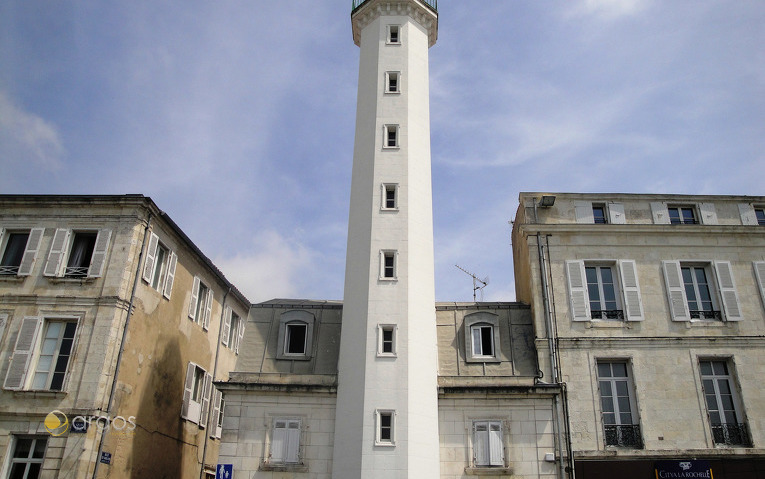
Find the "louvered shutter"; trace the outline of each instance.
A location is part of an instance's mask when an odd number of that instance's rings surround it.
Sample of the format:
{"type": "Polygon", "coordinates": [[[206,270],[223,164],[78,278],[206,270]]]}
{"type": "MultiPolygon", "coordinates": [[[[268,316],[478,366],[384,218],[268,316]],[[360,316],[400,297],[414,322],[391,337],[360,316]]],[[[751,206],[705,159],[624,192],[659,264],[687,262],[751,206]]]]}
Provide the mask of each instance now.
{"type": "Polygon", "coordinates": [[[271,458],[272,462],[282,463],[285,459],[285,450],[287,438],[287,421],[281,420],[275,420],[272,437],[271,452],[271,458]]]}
{"type": "Polygon", "coordinates": [[[210,373],[205,373],[203,386],[201,406],[201,415],[199,423],[200,428],[204,428],[207,424],[211,396],[212,386],[212,377],[210,373]]]}
{"type": "Polygon", "coordinates": [[[653,219],[654,224],[670,224],[670,221],[667,207],[665,203],[659,202],[651,202],[650,205],[652,213],[653,219]]]}
{"type": "Polygon", "coordinates": [[[23,317],[22,323],[16,341],[13,354],[5,380],[4,388],[14,390],[23,389],[28,371],[30,362],[40,329],[43,323],[42,317],[23,317]]]}
{"type": "Polygon", "coordinates": [[[194,277],[192,289],[192,294],[190,303],[188,316],[193,320],[196,320],[196,311],[199,298],[198,298],[200,286],[200,280],[198,277],[194,277]]]}
{"type": "Polygon", "coordinates": [[[608,206],[609,222],[612,224],[625,224],[626,220],[624,206],[622,203],[610,203],[608,206]]]}
{"type": "Polygon", "coordinates": [[[212,397],[213,403],[213,410],[211,418],[210,431],[210,437],[217,438],[221,437],[222,429],[220,425],[218,420],[222,407],[222,392],[217,389],[218,388],[213,387],[213,393],[212,397]]]}
{"type": "Polygon", "coordinates": [[[177,262],[177,256],[174,252],[170,252],[170,257],[168,261],[168,265],[167,274],[165,279],[165,283],[163,289],[163,296],[170,300],[172,291],[177,262]]]}
{"type": "Polygon", "coordinates": [[[576,222],[578,223],[593,224],[594,222],[594,218],[592,206],[592,202],[578,201],[574,202],[576,222]]]}
{"type": "Polygon", "coordinates": [[[489,465],[489,459],[490,450],[489,441],[488,422],[474,422],[474,459],[475,465],[480,466],[489,465]]]}
{"type": "Polygon", "coordinates": [[[236,344],[234,349],[237,354],[239,353],[239,349],[242,342],[243,337],[245,329],[245,324],[246,318],[240,317],[237,323],[237,333],[236,344]]]}
{"type": "Polygon", "coordinates": [[[225,346],[229,346],[229,337],[231,324],[232,312],[231,308],[227,306],[224,310],[223,322],[222,326],[221,337],[221,343],[225,346]]]}
{"type": "Polygon", "coordinates": [[[738,321],[743,319],[739,301],[735,285],[731,263],[726,261],[715,261],[714,264],[719,288],[725,314],[726,321],[738,321]]]}
{"type": "Polygon", "coordinates": [[[623,292],[625,316],[628,321],[642,321],[644,318],[642,302],[638,280],[636,264],[634,260],[620,260],[618,262],[621,278],[623,292]]]}
{"type": "Polygon", "coordinates": [[[701,223],[707,225],[714,225],[718,224],[718,221],[715,207],[713,203],[699,203],[699,208],[701,215],[701,223]]]}
{"type": "Polygon", "coordinates": [[[573,321],[589,321],[591,317],[587,292],[587,288],[585,275],[584,262],[580,260],[566,261],[566,272],[568,281],[569,289],[570,308],[573,321]]]}
{"type": "Polygon", "coordinates": [[[144,264],[143,275],[143,280],[151,285],[152,279],[152,275],[154,270],[158,243],[158,237],[155,233],[151,233],[148,246],[146,253],[146,259],[144,264]]]}
{"type": "Polygon", "coordinates": [[[186,419],[193,420],[189,415],[189,411],[192,398],[195,375],[196,366],[194,363],[188,362],[183,397],[183,402],[181,416],[186,419]]]}
{"type": "Polygon", "coordinates": [[[673,321],[690,321],[690,314],[688,308],[687,300],[684,288],[681,269],[679,261],[663,261],[662,263],[670,308],[670,311],[673,321]]]}
{"type": "Polygon", "coordinates": [[[44,233],[44,228],[35,228],[30,230],[30,232],[24,254],[23,255],[18,272],[18,276],[26,276],[30,275],[40,247],[42,237],[44,233]]]}
{"type": "Polygon", "coordinates": [[[88,277],[100,277],[102,276],[107,254],[111,234],[111,230],[103,229],[98,232],[88,272],[88,277]]]}
{"type": "Polygon", "coordinates": [[[300,421],[288,421],[288,425],[286,443],[285,459],[284,461],[288,463],[300,463],[299,455],[300,421]]]}
{"type": "Polygon", "coordinates": [[[208,330],[210,322],[212,306],[213,298],[213,292],[211,288],[207,292],[207,296],[206,307],[204,312],[203,327],[204,330],[208,330]]]}
{"type": "Polygon", "coordinates": [[[765,262],[754,262],[753,265],[755,272],[756,277],[763,303],[763,306],[765,306],[765,262]]]}
{"type": "Polygon", "coordinates": [[[743,203],[738,205],[739,210],[741,219],[742,225],[758,225],[756,214],[754,208],[751,204],[743,203]]]}
{"type": "Polygon", "coordinates": [[[66,229],[57,229],[55,232],[51,248],[44,271],[44,276],[54,277],[59,275],[61,270],[61,266],[67,245],[69,244],[70,231],[66,229]]]}
{"type": "Polygon", "coordinates": [[[501,423],[497,422],[490,422],[488,435],[489,443],[489,464],[493,466],[504,466],[503,449],[502,438],[501,423]]]}

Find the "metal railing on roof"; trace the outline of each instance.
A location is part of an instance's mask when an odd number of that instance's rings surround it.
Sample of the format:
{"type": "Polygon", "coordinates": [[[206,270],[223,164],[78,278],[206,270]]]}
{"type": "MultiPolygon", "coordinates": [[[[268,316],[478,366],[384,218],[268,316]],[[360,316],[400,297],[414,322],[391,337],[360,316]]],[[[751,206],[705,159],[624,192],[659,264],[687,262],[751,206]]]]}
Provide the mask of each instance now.
{"type": "MultiPolygon", "coordinates": [[[[437,12],[437,0],[419,0],[435,12],[437,12]]],[[[360,7],[369,0],[352,0],[352,12],[356,11],[360,7]]]]}

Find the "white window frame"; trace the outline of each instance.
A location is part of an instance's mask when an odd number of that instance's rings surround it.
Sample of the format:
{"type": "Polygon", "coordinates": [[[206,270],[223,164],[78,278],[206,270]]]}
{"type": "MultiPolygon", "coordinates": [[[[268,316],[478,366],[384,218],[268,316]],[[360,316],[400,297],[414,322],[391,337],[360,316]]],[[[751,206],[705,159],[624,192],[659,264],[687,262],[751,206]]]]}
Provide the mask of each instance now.
{"type": "Polygon", "coordinates": [[[629,259],[621,259],[619,260],[566,260],[565,265],[569,298],[569,311],[572,321],[599,321],[603,318],[592,318],[586,274],[586,267],[598,267],[611,266],[613,274],[618,306],[622,307],[624,321],[644,321],[644,315],[636,262],[629,259]]]}
{"type": "Polygon", "coordinates": [[[61,277],[75,279],[94,278],[101,277],[105,266],[111,237],[111,229],[100,229],[77,228],[73,229],[56,229],[47,261],[42,275],[49,277],[61,277]],[[72,249],[77,234],[97,234],[91,254],[90,262],[84,274],[75,274],[71,271],[67,272],[72,249]]]}
{"type": "Polygon", "coordinates": [[[653,202],[650,204],[654,223],[659,224],[686,225],[714,225],[718,224],[718,219],[714,203],[704,203],[662,202],[653,202]],[[693,215],[694,223],[685,222],[682,213],[682,209],[691,209],[693,215]],[[669,213],[669,209],[678,209],[679,216],[682,220],[678,223],[672,223],[669,213]]]}
{"type": "MultiPolygon", "coordinates": [[[[715,357],[700,357],[698,366],[701,383],[701,391],[704,396],[704,403],[707,414],[710,427],[724,427],[729,424],[744,425],[748,424],[742,400],[741,399],[734,369],[733,361],[729,358],[715,357]],[[723,381],[727,382],[727,386],[730,391],[731,401],[733,405],[733,413],[736,417],[736,422],[730,422],[723,411],[719,410],[723,407],[722,395],[724,394],[720,391],[720,383],[723,381]],[[719,425],[713,422],[709,401],[709,396],[714,396],[715,404],[717,413],[719,417],[719,425]],[[723,363],[728,373],[720,374],[714,371],[714,363],[723,363]],[[709,362],[712,369],[712,374],[705,374],[702,370],[702,363],[709,362]],[[705,384],[705,380],[712,381],[712,391],[707,391],[705,384]]],[[[747,428],[745,426],[746,439],[747,444],[734,444],[740,446],[748,445],[750,438],[747,428]]],[[[713,434],[713,440],[716,444],[728,444],[728,442],[720,442],[714,441],[714,432],[713,434]]]]}
{"type": "Polygon", "coordinates": [[[302,443],[302,419],[294,417],[277,417],[272,420],[271,437],[268,459],[269,464],[282,465],[289,466],[302,464],[302,457],[301,453],[302,443]]]}
{"type": "Polygon", "coordinates": [[[0,266],[0,277],[14,276],[21,277],[30,275],[39,251],[42,238],[44,234],[44,228],[13,228],[11,229],[0,229],[0,262],[3,259],[7,251],[8,245],[11,235],[18,234],[27,234],[27,240],[21,257],[18,265],[14,264],[4,266],[0,266]]]}
{"type": "Polygon", "coordinates": [[[181,417],[187,420],[199,425],[200,428],[204,428],[207,422],[209,404],[212,388],[212,376],[203,368],[194,362],[188,362],[186,372],[181,417]]]}
{"type": "MultiPolygon", "coordinates": [[[[75,316],[57,316],[27,316],[22,318],[3,387],[8,390],[32,390],[32,383],[36,374],[42,350],[45,332],[49,330],[49,323],[75,323],[75,329],[62,382],[60,389],[50,389],[52,374],[51,370],[47,371],[48,376],[45,387],[35,389],[45,391],[66,392],[73,365],[73,358],[76,353],[80,331],[80,318],[75,316]]],[[[53,359],[58,359],[61,346],[61,338],[59,337],[54,350],[53,359]]],[[[50,367],[55,369],[55,361],[52,361],[50,367]]]]}
{"type": "Polygon", "coordinates": [[[386,71],[384,80],[385,92],[387,94],[401,94],[401,71],[386,71]],[[391,81],[395,81],[395,89],[391,89],[391,81]]]}
{"type": "Polygon", "coordinates": [[[761,226],[765,225],[765,207],[761,206],[754,206],[755,224],[759,226],[761,226]]]}
{"type": "Polygon", "coordinates": [[[382,183],[381,186],[381,210],[390,211],[397,211],[398,209],[399,185],[395,183],[382,183]],[[393,206],[388,206],[388,193],[392,191],[393,193],[393,206]]]}
{"type": "Polygon", "coordinates": [[[465,355],[467,362],[501,362],[502,358],[501,347],[501,339],[499,323],[499,317],[493,313],[485,312],[476,312],[465,316],[464,321],[465,355]],[[481,328],[491,328],[492,354],[488,355],[483,354],[483,346],[480,351],[476,351],[475,342],[475,331],[479,332],[482,345],[484,337],[480,332],[481,328]]]}
{"type": "MultiPolygon", "coordinates": [[[[604,430],[605,437],[605,426],[640,426],[635,388],[630,361],[625,359],[612,359],[600,358],[596,360],[596,372],[598,384],[598,391],[601,416],[601,420],[604,430]],[[619,383],[625,383],[630,411],[621,411],[621,404],[619,400],[619,383]],[[625,376],[617,376],[613,375],[613,364],[623,365],[625,370],[625,376]],[[609,370],[612,375],[608,376],[601,376],[600,371],[600,365],[608,365],[609,370]],[[606,400],[610,400],[613,411],[603,411],[603,405],[606,400]],[[609,383],[610,394],[604,396],[603,383],[609,383]],[[614,418],[613,422],[606,423],[605,414],[613,414],[614,418]],[[630,418],[630,423],[623,422],[622,414],[629,414],[630,418]]],[[[621,444],[608,444],[606,446],[620,446],[621,444]]],[[[639,440],[642,445],[642,436],[639,440]]],[[[634,445],[626,447],[637,447],[634,445]]]]}
{"type": "Polygon", "coordinates": [[[206,332],[209,328],[210,320],[213,302],[213,292],[211,288],[196,275],[193,281],[192,290],[192,294],[190,302],[188,315],[189,319],[202,326],[206,332]]]}
{"type": "Polygon", "coordinates": [[[9,474],[15,464],[26,464],[23,476],[24,479],[31,479],[29,467],[32,464],[40,464],[39,475],[33,477],[36,478],[41,476],[44,461],[47,454],[48,444],[48,436],[25,435],[19,434],[11,434],[10,446],[8,450],[7,464],[2,469],[2,474],[9,474]],[[18,458],[14,457],[17,449],[19,440],[32,440],[32,444],[30,448],[28,457],[24,458],[18,458]],[[42,457],[34,457],[37,441],[44,441],[45,447],[42,457]]]}
{"type": "Polygon", "coordinates": [[[395,250],[381,250],[379,255],[380,259],[380,263],[379,280],[384,281],[396,281],[398,278],[398,252],[395,250]],[[392,276],[388,276],[386,272],[389,268],[386,264],[387,259],[391,258],[392,264],[392,276]]]}
{"type": "Polygon", "coordinates": [[[391,24],[392,25],[387,25],[386,30],[386,44],[391,45],[401,45],[401,36],[402,30],[401,25],[397,25],[391,24]],[[395,39],[393,33],[393,32],[395,29],[395,39]]]}
{"type": "Polygon", "coordinates": [[[398,149],[400,146],[400,137],[401,133],[400,128],[398,124],[385,124],[383,127],[383,149],[398,149]],[[389,145],[389,137],[392,132],[394,135],[394,145],[389,145]]]}
{"type": "Polygon", "coordinates": [[[392,409],[376,409],[375,414],[375,446],[390,447],[395,447],[396,443],[396,411],[392,409]],[[389,432],[390,438],[384,438],[383,430],[388,427],[383,424],[383,419],[388,416],[390,420],[389,432]]]}
{"type": "Polygon", "coordinates": [[[292,360],[310,360],[313,352],[313,335],[316,319],[312,313],[302,310],[292,310],[282,313],[280,319],[279,332],[277,338],[277,359],[292,360]],[[304,353],[300,354],[296,353],[287,353],[289,335],[288,331],[290,325],[305,325],[306,329],[305,339],[304,353]]]}
{"type": "Polygon", "coordinates": [[[504,445],[504,432],[505,428],[502,420],[492,419],[472,420],[472,463],[474,468],[489,468],[506,467],[504,445]]]}
{"type": "Polygon", "coordinates": [[[393,324],[378,324],[378,338],[377,357],[397,357],[397,325],[393,324]],[[385,344],[389,342],[384,339],[386,332],[391,333],[391,351],[385,351],[385,344]]]}
{"type": "Polygon", "coordinates": [[[689,306],[682,274],[682,267],[701,267],[705,268],[707,279],[714,308],[719,307],[723,321],[739,321],[743,319],[731,262],[725,261],[662,261],[662,266],[672,321],[710,321],[705,318],[691,318],[689,306]]]}
{"type": "Polygon", "coordinates": [[[172,291],[177,263],[177,255],[172,249],[160,240],[158,235],[152,232],[148,244],[142,277],[143,281],[147,283],[152,289],[162,293],[165,298],[170,299],[172,291]],[[165,256],[160,259],[160,251],[165,251],[165,256]]]}

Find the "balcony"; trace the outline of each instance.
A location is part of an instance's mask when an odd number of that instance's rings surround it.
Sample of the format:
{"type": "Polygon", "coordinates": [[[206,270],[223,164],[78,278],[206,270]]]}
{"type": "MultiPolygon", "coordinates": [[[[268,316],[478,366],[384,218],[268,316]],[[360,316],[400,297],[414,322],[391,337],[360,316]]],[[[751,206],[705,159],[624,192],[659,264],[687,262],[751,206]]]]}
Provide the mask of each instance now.
{"type": "Polygon", "coordinates": [[[728,423],[730,424],[720,424],[711,426],[714,441],[716,445],[740,446],[747,447],[751,447],[751,442],[749,439],[748,429],[746,424],[728,423]]]}
{"type": "Polygon", "coordinates": [[[624,315],[623,310],[591,310],[591,319],[614,320],[624,320],[624,315]]]}
{"type": "Polygon", "coordinates": [[[713,320],[722,321],[722,315],[721,311],[717,310],[690,310],[689,312],[692,319],[713,320]]]}
{"type": "MultiPolygon", "coordinates": [[[[435,12],[437,12],[437,0],[418,0],[422,3],[428,7],[435,12]]],[[[352,13],[354,12],[369,0],[352,0],[352,13]]]]}
{"type": "Polygon", "coordinates": [[[642,442],[639,425],[604,425],[606,446],[614,446],[627,447],[639,449],[643,447],[642,442]]]}

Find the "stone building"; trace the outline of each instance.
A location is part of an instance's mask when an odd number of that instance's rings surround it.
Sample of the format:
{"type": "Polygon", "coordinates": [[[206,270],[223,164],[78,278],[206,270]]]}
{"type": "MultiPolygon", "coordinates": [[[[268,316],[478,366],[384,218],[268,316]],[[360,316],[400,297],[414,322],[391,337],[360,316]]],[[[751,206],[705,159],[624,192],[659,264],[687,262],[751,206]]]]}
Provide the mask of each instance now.
{"type": "Polygon", "coordinates": [[[202,464],[208,464],[207,475],[214,475],[220,436],[220,394],[212,385],[212,380],[225,380],[235,363],[250,303],[152,200],[140,195],[110,196],[48,196],[0,195],[0,378],[4,382],[0,394],[0,477],[21,478],[88,477],[111,478],[203,477],[202,464]]]}
{"type": "MultiPolygon", "coordinates": [[[[438,344],[437,408],[439,445],[437,477],[453,479],[476,475],[492,477],[543,478],[559,477],[555,459],[556,441],[553,424],[553,402],[558,390],[539,383],[530,308],[518,303],[435,303],[438,344]]],[[[241,355],[228,381],[215,383],[225,396],[225,412],[219,461],[231,465],[237,477],[258,478],[301,477],[320,479],[343,477],[334,471],[333,457],[336,451],[336,419],[345,412],[337,407],[338,369],[341,323],[346,320],[341,302],[283,299],[253,305],[244,338],[241,355]]],[[[395,361],[399,353],[396,329],[381,325],[374,339],[374,354],[381,361],[395,361]]],[[[387,447],[394,447],[402,434],[394,420],[379,429],[375,441],[391,443],[387,447]]],[[[381,385],[395,390],[398,384],[394,381],[381,385]]]]}
{"type": "Polygon", "coordinates": [[[517,299],[531,305],[537,337],[537,349],[542,372],[565,387],[570,439],[577,477],[651,478],[668,460],[683,461],[688,468],[711,468],[716,479],[765,477],[765,393],[760,382],[765,372],[765,197],[617,194],[521,193],[513,230],[513,250],[517,299]]]}

